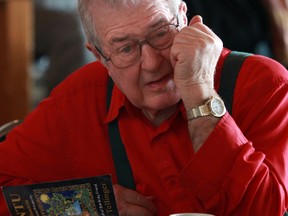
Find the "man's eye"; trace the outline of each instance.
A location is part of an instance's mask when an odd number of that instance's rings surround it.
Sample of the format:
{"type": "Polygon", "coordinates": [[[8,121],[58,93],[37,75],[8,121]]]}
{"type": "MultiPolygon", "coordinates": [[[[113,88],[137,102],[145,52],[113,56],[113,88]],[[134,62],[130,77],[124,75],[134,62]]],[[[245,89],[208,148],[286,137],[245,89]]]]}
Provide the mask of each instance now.
{"type": "Polygon", "coordinates": [[[134,48],[134,46],[132,45],[128,45],[121,47],[116,51],[120,54],[125,54],[126,55],[132,52],[134,48]]]}
{"type": "Polygon", "coordinates": [[[161,38],[166,36],[169,31],[168,27],[166,26],[163,27],[155,31],[154,36],[156,38],[161,38]]]}

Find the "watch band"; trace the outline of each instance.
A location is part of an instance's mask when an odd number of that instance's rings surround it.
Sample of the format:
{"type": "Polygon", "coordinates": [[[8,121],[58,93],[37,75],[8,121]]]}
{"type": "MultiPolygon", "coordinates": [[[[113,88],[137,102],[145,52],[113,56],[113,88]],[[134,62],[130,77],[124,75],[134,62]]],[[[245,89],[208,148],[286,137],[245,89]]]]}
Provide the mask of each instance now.
{"type": "Polygon", "coordinates": [[[203,104],[205,105],[201,105],[197,107],[190,109],[187,110],[187,117],[188,121],[194,119],[198,117],[204,116],[208,116],[210,113],[210,111],[207,105],[208,104],[203,104]]]}

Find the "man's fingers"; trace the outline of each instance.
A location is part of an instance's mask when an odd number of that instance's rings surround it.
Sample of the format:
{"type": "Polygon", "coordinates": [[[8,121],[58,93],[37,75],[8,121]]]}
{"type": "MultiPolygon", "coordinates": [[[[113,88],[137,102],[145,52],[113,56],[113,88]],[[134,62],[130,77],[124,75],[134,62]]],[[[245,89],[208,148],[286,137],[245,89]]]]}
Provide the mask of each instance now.
{"type": "MultiPolygon", "coordinates": [[[[144,196],[137,192],[136,191],[125,188],[119,185],[113,185],[114,189],[115,196],[118,208],[120,212],[127,212],[131,213],[132,211],[135,212],[140,211],[137,213],[143,212],[143,215],[148,215],[147,212],[148,212],[152,215],[156,213],[156,208],[153,202],[153,198],[144,196]]],[[[126,214],[123,214],[123,215],[127,215],[126,214]]],[[[130,215],[131,214],[127,214],[128,215],[130,215]]]]}
{"type": "Polygon", "coordinates": [[[156,214],[148,210],[147,209],[140,206],[129,203],[126,203],[125,208],[119,210],[119,214],[122,216],[153,216],[156,214]]]}
{"type": "Polygon", "coordinates": [[[190,22],[189,25],[190,26],[194,25],[194,24],[199,22],[202,23],[203,23],[203,20],[201,16],[199,15],[197,15],[193,17],[190,22]]]}

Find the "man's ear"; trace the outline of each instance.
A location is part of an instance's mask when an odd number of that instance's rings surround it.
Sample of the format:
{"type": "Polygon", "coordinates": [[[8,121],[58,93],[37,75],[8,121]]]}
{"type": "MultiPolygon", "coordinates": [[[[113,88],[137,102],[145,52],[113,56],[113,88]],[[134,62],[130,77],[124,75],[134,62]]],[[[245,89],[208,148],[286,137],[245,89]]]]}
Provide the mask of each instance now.
{"type": "Polygon", "coordinates": [[[188,24],[187,13],[187,9],[188,11],[186,3],[183,0],[179,6],[179,18],[180,24],[184,24],[182,25],[187,26],[188,24]]]}
{"type": "Polygon", "coordinates": [[[100,60],[101,58],[100,54],[98,52],[95,48],[94,45],[90,44],[92,43],[87,42],[86,41],[85,46],[89,51],[93,53],[93,55],[97,58],[95,59],[100,60]]]}

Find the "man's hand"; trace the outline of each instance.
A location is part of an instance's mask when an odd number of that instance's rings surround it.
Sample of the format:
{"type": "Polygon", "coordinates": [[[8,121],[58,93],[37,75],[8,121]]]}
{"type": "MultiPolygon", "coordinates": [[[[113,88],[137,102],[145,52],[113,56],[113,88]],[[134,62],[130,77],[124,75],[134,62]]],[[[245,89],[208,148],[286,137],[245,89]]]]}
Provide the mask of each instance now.
{"type": "MultiPolygon", "coordinates": [[[[179,90],[186,109],[193,108],[203,104],[209,97],[218,95],[217,94],[214,88],[214,73],[220,55],[223,48],[223,44],[219,37],[209,28],[203,24],[201,16],[194,16],[191,21],[189,26],[182,28],[175,38],[171,51],[171,61],[174,68],[174,82],[179,90]]],[[[189,132],[195,153],[199,150],[215,127],[219,120],[218,118],[208,116],[195,119],[188,122],[189,132]]]]}
{"type": "Polygon", "coordinates": [[[214,86],[214,76],[215,68],[221,52],[223,48],[223,44],[219,37],[209,28],[205,25],[204,25],[200,16],[196,16],[192,18],[189,26],[182,28],[175,38],[171,51],[171,61],[174,67],[174,80],[177,87],[180,91],[185,107],[189,108],[200,105],[212,95],[215,95],[214,86]]]}
{"type": "Polygon", "coordinates": [[[153,197],[148,197],[144,196],[137,192],[136,191],[125,188],[119,185],[113,185],[115,197],[119,214],[121,216],[152,216],[156,214],[156,208],[154,204],[153,203],[153,197]]]}

